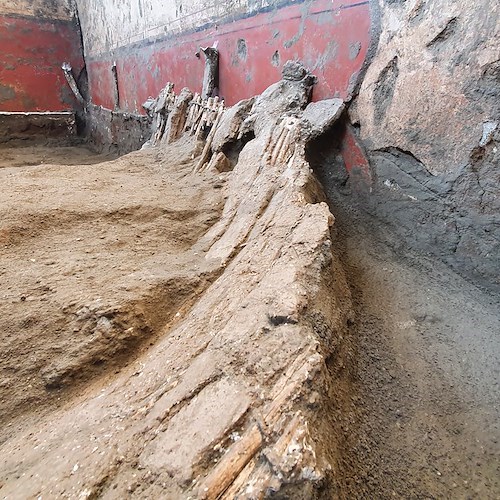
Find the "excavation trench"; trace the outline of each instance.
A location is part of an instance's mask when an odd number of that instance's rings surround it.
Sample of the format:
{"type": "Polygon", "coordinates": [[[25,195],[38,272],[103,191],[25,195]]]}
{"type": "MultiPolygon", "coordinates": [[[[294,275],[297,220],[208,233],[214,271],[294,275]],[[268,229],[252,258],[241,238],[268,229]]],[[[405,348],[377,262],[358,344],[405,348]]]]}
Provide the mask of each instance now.
{"type": "Polygon", "coordinates": [[[487,434],[496,432],[495,395],[480,387],[479,380],[496,375],[492,356],[498,319],[493,301],[468,288],[447,270],[416,256],[403,256],[383,229],[349,203],[350,178],[342,169],[334,135],[344,104],[338,99],[308,105],[314,78],[300,64],[286,63],[282,80],[254,99],[227,110],[216,100],[202,101],[185,89],[177,96],[168,84],[156,102],[155,131],[146,149],[95,166],[41,165],[0,170],[9,194],[3,201],[2,235],[4,247],[0,269],[7,285],[2,312],[5,351],[0,365],[5,374],[2,397],[8,402],[1,448],[0,491],[3,496],[93,498],[264,498],[441,497],[451,487],[470,496],[496,486],[493,449],[487,446],[487,434]],[[479,340],[467,334],[474,327],[481,332],[479,340]],[[456,369],[466,355],[468,364],[456,369]],[[47,476],[46,463],[54,464],[47,476]]]}

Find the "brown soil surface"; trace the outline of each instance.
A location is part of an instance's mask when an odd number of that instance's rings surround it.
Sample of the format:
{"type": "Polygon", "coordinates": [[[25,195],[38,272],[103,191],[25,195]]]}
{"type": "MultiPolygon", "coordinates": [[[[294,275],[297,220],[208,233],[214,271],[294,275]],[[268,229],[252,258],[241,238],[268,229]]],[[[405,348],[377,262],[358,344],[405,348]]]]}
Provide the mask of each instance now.
{"type": "Polygon", "coordinates": [[[94,163],[100,160],[88,150],[71,147],[51,148],[36,145],[20,148],[2,148],[1,153],[0,240],[0,343],[0,440],[6,439],[17,414],[36,411],[48,404],[52,405],[61,400],[61,395],[80,382],[112,369],[118,370],[129,356],[138,356],[139,348],[151,341],[163,325],[172,321],[206,285],[211,273],[201,256],[190,250],[193,242],[206,231],[221,210],[220,184],[216,180],[191,175],[190,150],[178,149],[178,157],[166,159],[161,152],[142,152],[96,166],[78,165],[78,162],[94,163]],[[44,164],[37,164],[37,159],[44,158],[44,164]]]}
{"type": "Polygon", "coordinates": [[[55,139],[14,139],[6,142],[0,143],[0,169],[3,168],[27,166],[39,166],[44,164],[61,165],[83,165],[100,163],[109,160],[115,159],[117,155],[109,154],[97,154],[90,150],[82,143],[76,139],[71,140],[55,139]]]}

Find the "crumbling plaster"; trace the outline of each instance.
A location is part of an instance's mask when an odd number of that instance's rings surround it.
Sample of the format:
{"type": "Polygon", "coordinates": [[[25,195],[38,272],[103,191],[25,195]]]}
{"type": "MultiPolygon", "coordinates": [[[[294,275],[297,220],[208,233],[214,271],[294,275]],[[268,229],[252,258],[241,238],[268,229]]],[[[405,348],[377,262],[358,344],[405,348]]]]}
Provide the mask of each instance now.
{"type": "Polygon", "coordinates": [[[0,0],[0,15],[36,16],[38,18],[43,18],[63,20],[69,20],[73,18],[75,13],[75,7],[74,0],[0,0]]]}
{"type": "MultiPolygon", "coordinates": [[[[85,36],[85,49],[87,55],[93,57],[105,54],[109,51],[148,39],[153,39],[164,36],[191,30],[197,30],[212,22],[216,23],[221,20],[233,16],[251,15],[260,9],[285,3],[281,0],[227,0],[223,1],[205,0],[200,1],[188,0],[139,0],[135,1],[113,0],[77,0],[80,20],[85,36]]],[[[212,29],[216,30],[217,26],[213,24],[212,29]]]]}
{"type": "Polygon", "coordinates": [[[430,255],[439,257],[462,274],[489,288],[500,289],[500,132],[500,3],[486,0],[435,0],[431,1],[417,0],[398,1],[380,0],[381,26],[380,40],[377,51],[368,68],[358,96],[349,110],[352,122],[356,125],[371,165],[374,182],[370,196],[363,198],[364,207],[395,230],[402,241],[430,255]]]}

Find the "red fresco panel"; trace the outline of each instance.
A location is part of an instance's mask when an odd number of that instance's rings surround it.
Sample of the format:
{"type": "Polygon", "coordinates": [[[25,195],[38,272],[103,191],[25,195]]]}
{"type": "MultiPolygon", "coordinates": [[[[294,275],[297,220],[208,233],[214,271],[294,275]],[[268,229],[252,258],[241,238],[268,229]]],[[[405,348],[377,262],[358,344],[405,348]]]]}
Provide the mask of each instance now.
{"type": "Polygon", "coordinates": [[[185,85],[194,91],[200,91],[204,68],[204,61],[195,57],[195,53],[201,46],[211,46],[216,42],[220,53],[220,94],[228,105],[261,92],[280,78],[282,65],[289,59],[298,59],[304,62],[319,79],[313,93],[313,100],[335,97],[349,98],[352,87],[364,63],[370,42],[371,17],[368,2],[361,2],[333,0],[316,0],[311,2],[297,4],[219,25],[153,43],[119,49],[116,58],[106,56],[88,63],[92,99],[95,104],[113,109],[113,83],[111,69],[114,60],[117,64],[121,109],[132,112],[142,112],[141,105],[149,96],[155,96],[168,80],[174,82],[178,91],[185,85]]]}
{"type": "Polygon", "coordinates": [[[73,22],[45,20],[27,17],[0,16],[0,111],[60,111],[73,109],[75,101],[61,69],[62,62],[69,61],[78,73],[84,65],[78,30],[73,22]]]}

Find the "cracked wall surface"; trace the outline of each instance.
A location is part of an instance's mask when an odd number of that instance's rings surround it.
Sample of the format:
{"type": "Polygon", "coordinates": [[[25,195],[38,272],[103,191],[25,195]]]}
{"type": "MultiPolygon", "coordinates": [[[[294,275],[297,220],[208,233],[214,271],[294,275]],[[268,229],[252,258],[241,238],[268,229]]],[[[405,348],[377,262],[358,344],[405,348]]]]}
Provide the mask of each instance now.
{"type": "Polygon", "coordinates": [[[465,276],[484,286],[496,289],[500,288],[500,201],[499,137],[500,109],[500,5],[487,1],[412,0],[404,2],[381,1],[381,31],[378,49],[361,86],[360,93],[350,111],[351,120],[358,128],[358,136],[364,143],[374,179],[372,194],[364,201],[365,207],[395,230],[402,240],[421,251],[442,259],[465,276]]]}
{"type": "Polygon", "coordinates": [[[39,18],[43,18],[65,20],[69,20],[73,19],[75,12],[74,4],[72,0],[33,0],[29,1],[25,0],[0,0],[0,12],[3,14],[26,16],[35,16],[39,18]]]}

